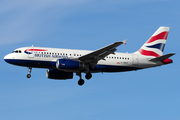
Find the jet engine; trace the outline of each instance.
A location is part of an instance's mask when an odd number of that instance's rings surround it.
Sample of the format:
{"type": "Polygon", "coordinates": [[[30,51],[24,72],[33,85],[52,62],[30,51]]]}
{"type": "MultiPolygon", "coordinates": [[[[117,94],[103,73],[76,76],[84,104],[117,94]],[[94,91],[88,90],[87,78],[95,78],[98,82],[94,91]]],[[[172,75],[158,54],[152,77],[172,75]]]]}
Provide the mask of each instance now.
{"type": "Polygon", "coordinates": [[[59,70],[78,70],[84,68],[84,64],[81,62],[73,60],[67,59],[58,59],[56,63],[56,68],[59,70]]]}
{"type": "Polygon", "coordinates": [[[54,69],[48,69],[46,74],[47,78],[52,79],[56,79],[60,80],[71,79],[73,78],[73,72],[66,72],[54,69]]]}

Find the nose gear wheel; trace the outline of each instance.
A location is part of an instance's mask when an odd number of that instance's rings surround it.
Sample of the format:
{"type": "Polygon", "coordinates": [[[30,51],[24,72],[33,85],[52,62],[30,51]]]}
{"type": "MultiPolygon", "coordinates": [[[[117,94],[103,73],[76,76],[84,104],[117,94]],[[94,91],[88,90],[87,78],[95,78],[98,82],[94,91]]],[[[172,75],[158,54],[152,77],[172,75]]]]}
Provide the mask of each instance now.
{"type": "Polygon", "coordinates": [[[27,74],[27,78],[30,78],[31,76],[32,67],[29,67],[28,72],[30,73],[27,74]]]}

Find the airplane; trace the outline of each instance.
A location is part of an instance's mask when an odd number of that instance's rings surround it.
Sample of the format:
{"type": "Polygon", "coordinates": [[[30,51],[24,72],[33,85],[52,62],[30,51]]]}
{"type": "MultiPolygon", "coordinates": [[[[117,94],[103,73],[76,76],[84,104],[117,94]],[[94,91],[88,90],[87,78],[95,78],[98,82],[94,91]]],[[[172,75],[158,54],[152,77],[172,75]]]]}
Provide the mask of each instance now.
{"type": "Polygon", "coordinates": [[[52,79],[60,80],[73,79],[73,73],[80,77],[78,83],[81,87],[85,82],[82,78],[82,73],[85,73],[85,77],[88,81],[92,77],[92,73],[107,72],[119,72],[130,71],[154,67],[169,64],[173,62],[173,60],[168,58],[176,54],[174,53],[170,53],[163,56],[163,52],[166,42],[170,27],[161,26],[157,30],[145,43],[139,50],[133,53],[125,53],[115,52],[117,47],[124,43],[125,45],[127,40],[116,42],[114,43],[94,51],[85,50],[65,49],[54,48],[38,47],[30,46],[32,47],[23,47],[16,49],[11,53],[5,56],[4,60],[8,63],[19,66],[28,67],[28,71],[27,78],[31,77],[32,68],[46,68],[47,70],[46,74],[47,78],[52,79]]]}

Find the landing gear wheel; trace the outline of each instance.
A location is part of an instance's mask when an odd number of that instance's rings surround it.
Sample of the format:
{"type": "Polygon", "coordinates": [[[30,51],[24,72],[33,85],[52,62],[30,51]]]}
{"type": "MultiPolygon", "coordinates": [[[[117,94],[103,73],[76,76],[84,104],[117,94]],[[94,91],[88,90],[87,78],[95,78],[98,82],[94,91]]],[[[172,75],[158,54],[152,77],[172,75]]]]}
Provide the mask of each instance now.
{"type": "Polygon", "coordinates": [[[91,73],[87,73],[85,76],[85,77],[87,80],[91,79],[92,75],[91,73]]]}
{"type": "Polygon", "coordinates": [[[78,82],[78,83],[81,87],[83,85],[85,81],[82,79],[81,78],[78,82]]]}
{"type": "Polygon", "coordinates": [[[31,74],[27,74],[27,78],[30,78],[31,76],[31,74]]]}
{"type": "Polygon", "coordinates": [[[29,67],[28,72],[30,73],[27,74],[27,78],[30,78],[31,76],[32,67],[29,67]]]}

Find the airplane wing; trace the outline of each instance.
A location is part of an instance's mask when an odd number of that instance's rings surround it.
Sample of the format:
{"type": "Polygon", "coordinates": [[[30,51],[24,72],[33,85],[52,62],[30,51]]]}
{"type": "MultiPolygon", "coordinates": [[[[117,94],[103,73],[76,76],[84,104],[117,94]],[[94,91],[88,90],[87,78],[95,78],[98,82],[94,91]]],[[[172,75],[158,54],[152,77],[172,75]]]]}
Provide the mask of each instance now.
{"type": "Polygon", "coordinates": [[[124,43],[126,44],[127,38],[126,40],[118,42],[116,42],[107,46],[102,48],[90,53],[80,57],[78,59],[82,61],[86,64],[94,64],[94,66],[96,65],[99,60],[106,60],[104,59],[107,55],[112,54],[116,54],[114,53],[117,49],[115,48],[124,43]]]}

